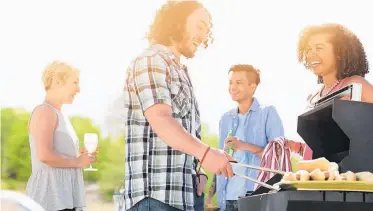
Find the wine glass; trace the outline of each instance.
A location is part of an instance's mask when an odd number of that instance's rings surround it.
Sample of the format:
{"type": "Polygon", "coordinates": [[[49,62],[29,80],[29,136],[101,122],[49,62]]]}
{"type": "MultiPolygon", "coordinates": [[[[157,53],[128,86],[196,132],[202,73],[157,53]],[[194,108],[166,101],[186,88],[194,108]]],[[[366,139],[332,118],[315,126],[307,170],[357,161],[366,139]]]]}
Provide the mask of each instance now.
{"type": "MultiPolygon", "coordinates": [[[[96,150],[98,143],[98,138],[97,134],[91,133],[85,133],[84,136],[84,143],[85,147],[89,154],[90,155],[96,150]]],[[[98,169],[92,168],[92,165],[90,165],[90,167],[83,170],[86,171],[98,171],[98,169]]]]}

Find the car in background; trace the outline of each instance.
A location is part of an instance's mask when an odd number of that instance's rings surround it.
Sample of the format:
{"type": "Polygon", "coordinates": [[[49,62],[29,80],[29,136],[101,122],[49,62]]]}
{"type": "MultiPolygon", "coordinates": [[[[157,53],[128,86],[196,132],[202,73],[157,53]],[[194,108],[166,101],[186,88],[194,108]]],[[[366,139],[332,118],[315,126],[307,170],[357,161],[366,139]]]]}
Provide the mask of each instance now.
{"type": "Polygon", "coordinates": [[[20,192],[9,190],[0,190],[0,202],[1,206],[0,210],[19,211],[46,211],[46,210],[42,208],[39,204],[32,199],[26,195],[20,192]]]}

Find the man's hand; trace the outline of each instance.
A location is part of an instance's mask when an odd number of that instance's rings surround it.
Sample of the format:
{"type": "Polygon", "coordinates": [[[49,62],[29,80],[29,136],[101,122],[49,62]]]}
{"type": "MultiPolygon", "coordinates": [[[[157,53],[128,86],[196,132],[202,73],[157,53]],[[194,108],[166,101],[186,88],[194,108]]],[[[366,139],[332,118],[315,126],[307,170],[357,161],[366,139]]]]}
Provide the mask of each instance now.
{"type": "Polygon", "coordinates": [[[229,137],[223,142],[225,143],[224,152],[228,146],[231,145],[233,146],[233,150],[235,151],[239,150],[243,150],[243,147],[242,147],[244,143],[236,137],[229,137]]]}
{"type": "Polygon", "coordinates": [[[219,149],[211,148],[210,149],[207,153],[206,153],[204,161],[200,164],[204,167],[204,169],[210,172],[218,175],[222,175],[225,177],[233,177],[233,170],[230,161],[235,161],[235,159],[226,153],[219,149]]]}
{"type": "Polygon", "coordinates": [[[207,181],[207,176],[203,175],[200,175],[196,177],[197,193],[198,196],[202,196],[202,193],[204,193],[206,189],[207,181]]]}
{"type": "Polygon", "coordinates": [[[225,143],[224,152],[229,145],[233,145],[233,150],[235,151],[240,150],[249,152],[254,154],[259,157],[261,157],[263,152],[264,148],[239,140],[237,137],[229,137],[224,141],[225,143]]]}

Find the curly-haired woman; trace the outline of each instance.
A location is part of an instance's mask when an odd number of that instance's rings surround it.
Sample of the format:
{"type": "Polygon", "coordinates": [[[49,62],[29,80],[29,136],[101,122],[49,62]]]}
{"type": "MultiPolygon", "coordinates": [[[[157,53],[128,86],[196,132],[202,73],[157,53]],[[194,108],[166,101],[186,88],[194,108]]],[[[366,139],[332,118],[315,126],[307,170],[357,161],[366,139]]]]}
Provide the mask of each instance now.
{"type": "Polygon", "coordinates": [[[364,77],[369,71],[369,67],[364,48],[358,37],[352,32],[344,26],[337,24],[325,24],[321,25],[311,26],[303,29],[298,45],[298,60],[305,64],[306,68],[310,69],[314,74],[318,76],[318,81],[321,85],[315,93],[309,95],[308,100],[309,108],[313,107],[314,103],[322,97],[332,93],[347,85],[354,83],[358,83],[362,85],[362,92],[361,101],[373,103],[373,86],[364,77]]]}

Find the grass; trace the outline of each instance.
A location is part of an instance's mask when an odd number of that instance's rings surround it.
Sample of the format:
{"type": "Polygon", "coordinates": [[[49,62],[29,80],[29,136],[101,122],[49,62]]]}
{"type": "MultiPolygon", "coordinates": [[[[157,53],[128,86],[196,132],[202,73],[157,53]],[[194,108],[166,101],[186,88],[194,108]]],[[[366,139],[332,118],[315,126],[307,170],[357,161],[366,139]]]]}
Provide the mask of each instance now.
{"type": "Polygon", "coordinates": [[[14,190],[21,192],[25,192],[24,191],[26,187],[27,183],[23,182],[21,182],[14,180],[7,179],[1,178],[1,189],[14,190]]]}

